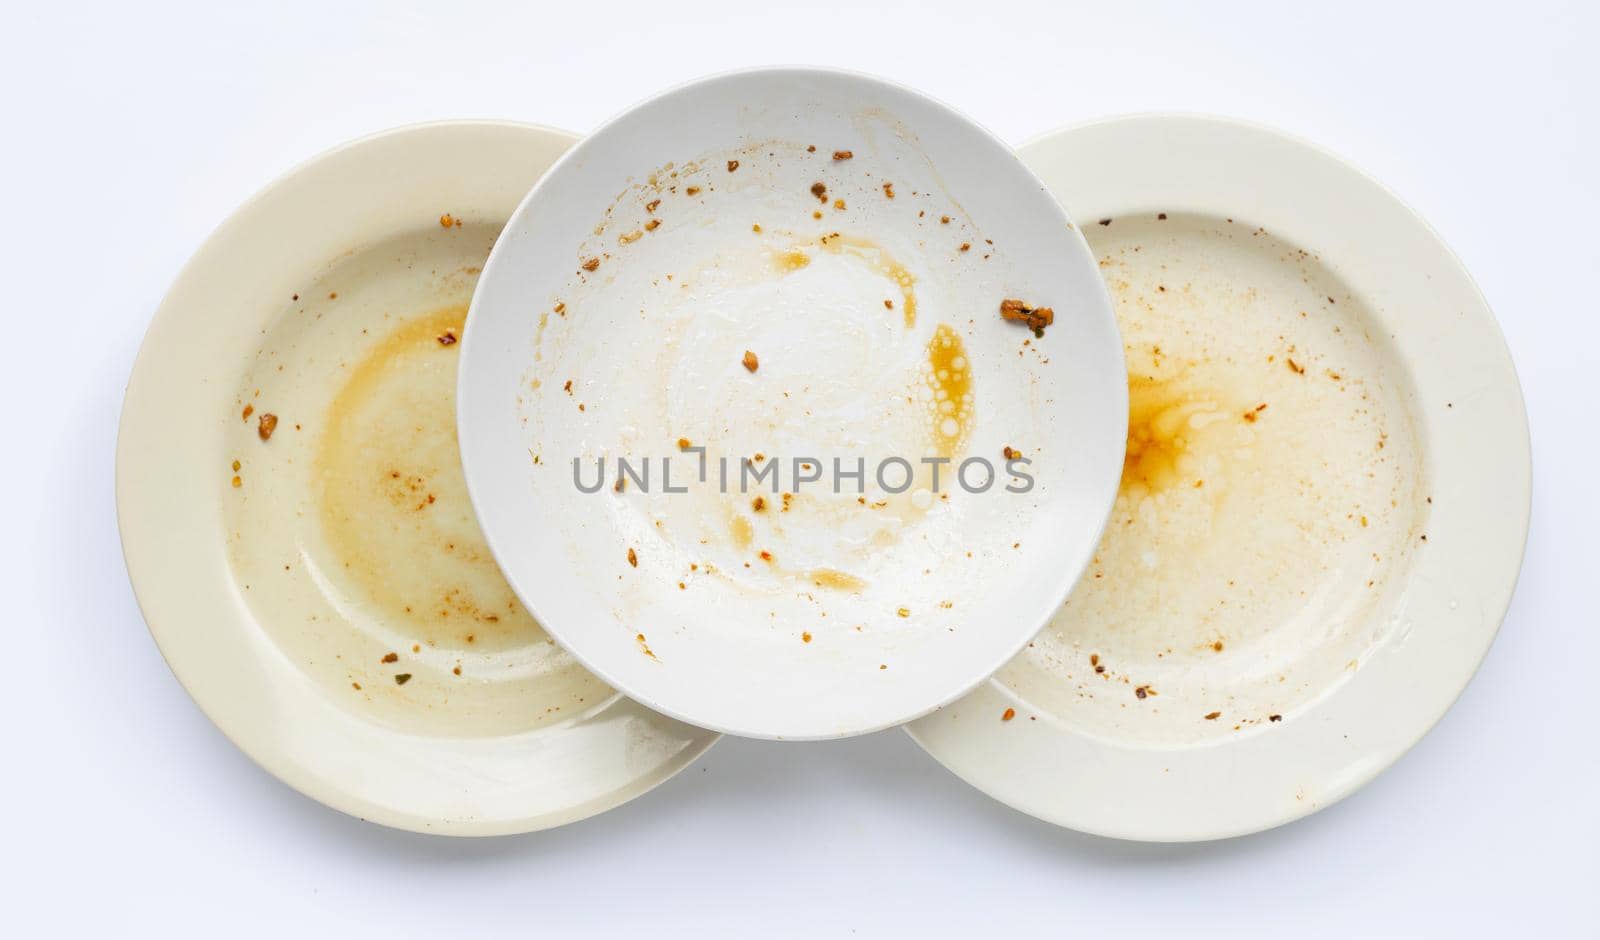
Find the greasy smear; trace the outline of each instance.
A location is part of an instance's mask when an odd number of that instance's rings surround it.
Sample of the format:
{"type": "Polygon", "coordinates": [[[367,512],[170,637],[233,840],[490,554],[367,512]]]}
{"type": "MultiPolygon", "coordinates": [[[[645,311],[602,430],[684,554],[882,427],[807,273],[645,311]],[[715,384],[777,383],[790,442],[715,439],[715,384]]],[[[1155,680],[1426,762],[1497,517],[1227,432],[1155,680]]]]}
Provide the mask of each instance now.
{"type": "Polygon", "coordinates": [[[951,457],[963,449],[970,434],[973,417],[973,400],[971,370],[960,335],[947,324],[939,324],[927,347],[927,364],[922,375],[928,390],[927,403],[930,435],[934,448],[940,456],[951,457]]]}
{"type": "Polygon", "coordinates": [[[730,522],[730,533],[736,546],[743,548],[749,547],[753,540],[753,528],[749,519],[742,515],[734,515],[730,522]]]}
{"type": "Polygon", "coordinates": [[[1181,377],[1159,379],[1129,371],[1129,426],[1121,487],[1123,492],[1141,489],[1150,492],[1159,492],[1181,484],[1191,486],[1204,484],[1203,478],[1190,479],[1197,449],[1200,445],[1204,427],[1221,414],[1218,405],[1200,389],[1189,387],[1181,377]]]}
{"type": "Polygon", "coordinates": [[[456,441],[454,395],[459,345],[440,342],[440,336],[460,336],[467,308],[458,305],[407,321],[357,360],[326,413],[314,467],[321,533],[339,566],[327,573],[357,605],[417,642],[490,651],[544,640],[544,633],[518,602],[493,561],[468,502],[456,441]]]}
{"type": "Polygon", "coordinates": [[[832,568],[818,568],[810,571],[806,574],[807,579],[817,586],[844,591],[854,591],[862,589],[867,585],[865,581],[847,573],[832,568]]]}
{"type": "Polygon", "coordinates": [[[810,263],[810,256],[798,249],[790,249],[773,253],[773,265],[781,272],[786,274],[802,269],[810,263]]]}
{"type": "Polygon", "coordinates": [[[909,328],[915,325],[917,309],[914,275],[890,255],[883,247],[868,239],[833,233],[823,236],[819,241],[821,247],[831,252],[856,258],[875,268],[881,274],[894,282],[899,289],[905,326],[909,328]]]}

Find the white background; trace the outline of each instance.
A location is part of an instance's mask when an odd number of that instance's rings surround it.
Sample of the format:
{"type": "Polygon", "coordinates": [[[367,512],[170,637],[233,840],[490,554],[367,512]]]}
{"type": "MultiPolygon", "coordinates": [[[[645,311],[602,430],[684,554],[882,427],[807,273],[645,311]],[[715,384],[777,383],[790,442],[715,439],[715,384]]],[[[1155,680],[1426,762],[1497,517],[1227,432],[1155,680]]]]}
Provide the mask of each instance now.
{"type": "Polygon", "coordinates": [[[127,4],[71,11],[49,3],[4,11],[0,231],[6,274],[0,375],[5,739],[0,758],[0,931],[256,935],[296,926],[327,935],[492,930],[534,935],[760,935],[1188,934],[1192,932],[1397,935],[1600,934],[1596,679],[1600,622],[1595,610],[1600,336],[1597,171],[1600,15],[1577,4],[1331,4],[1315,15],[1287,2],[1241,5],[811,3],[784,12],[757,4],[450,4],[435,2],[272,10],[267,3],[127,4]],[[1170,847],[1116,843],[1054,829],[1001,807],[947,775],[898,731],[834,744],[788,745],[727,740],[662,789],[602,817],[542,835],[472,842],[404,835],[346,818],[288,790],[236,752],[187,699],[147,637],[124,575],[112,512],[112,449],[122,388],[145,325],[182,262],[238,202],[301,159],[354,136],[416,120],[471,116],[524,119],[582,131],[664,85],[732,67],[793,62],[853,66],[921,87],[1015,141],[1094,116],[1141,110],[1201,110],[1265,121],[1320,142],[1377,175],[1423,213],[1462,256],[1496,309],[1522,374],[1533,430],[1535,493],[1526,568],[1507,623],[1480,674],[1445,721],[1394,769],[1345,802],[1283,830],[1217,844],[1170,847]]]}

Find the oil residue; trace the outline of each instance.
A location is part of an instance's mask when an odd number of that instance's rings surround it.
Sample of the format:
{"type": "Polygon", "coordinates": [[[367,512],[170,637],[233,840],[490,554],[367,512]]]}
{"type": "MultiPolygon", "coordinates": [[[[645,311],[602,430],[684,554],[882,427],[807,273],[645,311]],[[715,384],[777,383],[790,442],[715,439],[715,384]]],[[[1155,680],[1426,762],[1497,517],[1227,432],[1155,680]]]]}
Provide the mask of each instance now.
{"type": "Polygon", "coordinates": [[[807,572],[806,577],[816,586],[845,591],[858,591],[866,586],[866,582],[862,579],[839,570],[830,568],[817,568],[807,572]]]}
{"type": "Polygon", "coordinates": [[[970,435],[973,412],[973,399],[971,369],[961,336],[947,324],[939,324],[927,347],[927,363],[923,375],[929,393],[927,398],[931,440],[939,456],[952,457],[963,449],[970,435]]]}
{"type": "Polygon", "coordinates": [[[782,251],[774,252],[773,257],[774,266],[783,274],[793,273],[809,265],[811,259],[809,255],[796,247],[782,251]]]}
{"type": "Polygon", "coordinates": [[[836,232],[823,236],[819,241],[821,247],[836,254],[848,255],[864,262],[895,283],[900,291],[904,323],[907,328],[914,326],[917,314],[916,281],[914,275],[879,244],[868,239],[844,235],[836,232]]]}
{"type": "Polygon", "coordinates": [[[518,602],[494,563],[468,502],[455,433],[454,396],[459,344],[467,308],[455,305],[405,322],[362,357],[328,408],[315,465],[322,535],[340,567],[328,573],[338,582],[346,582],[355,600],[416,642],[489,651],[544,640],[544,632],[518,602]]]}

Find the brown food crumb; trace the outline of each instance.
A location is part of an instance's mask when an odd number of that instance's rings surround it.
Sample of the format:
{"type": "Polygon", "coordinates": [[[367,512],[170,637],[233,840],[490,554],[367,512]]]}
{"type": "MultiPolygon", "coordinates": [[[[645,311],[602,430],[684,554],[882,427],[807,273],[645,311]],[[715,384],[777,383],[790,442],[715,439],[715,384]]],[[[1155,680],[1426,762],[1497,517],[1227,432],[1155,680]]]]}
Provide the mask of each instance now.
{"type": "Polygon", "coordinates": [[[961,252],[965,252],[970,251],[971,246],[969,242],[964,242],[960,244],[959,249],[961,252]]]}
{"type": "Polygon", "coordinates": [[[1280,722],[1282,718],[1281,714],[1273,714],[1268,716],[1268,720],[1271,722],[1280,722]]]}
{"type": "Polygon", "coordinates": [[[816,151],[816,147],[813,145],[808,145],[807,152],[813,153],[816,151]]]}
{"type": "Polygon", "coordinates": [[[240,470],[242,466],[240,460],[234,460],[231,465],[232,470],[236,472],[240,470]]]}
{"type": "Polygon", "coordinates": [[[634,548],[630,547],[627,552],[627,559],[630,566],[637,568],[638,564],[637,555],[634,548]]]}
{"type": "Polygon", "coordinates": [[[742,363],[745,368],[752,373],[758,370],[759,364],[758,358],[754,352],[746,349],[742,359],[742,363]]]}
{"type": "Polygon", "coordinates": [[[643,227],[645,231],[650,232],[654,231],[661,224],[660,220],[656,218],[652,218],[645,223],[643,227]]]}
{"type": "Polygon", "coordinates": [[[759,553],[759,557],[764,561],[770,562],[774,560],[771,551],[764,550],[759,553]]]}
{"type": "Polygon", "coordinates": [[[1110,218],[1106,218],[1098,221],[1098,224],[1102,226],[1110,226],[1113,220],[1110,218]]]}
{"type": "Polygon", "coordinates": [[[842,199],[835,199],[833,203],[833,208],[836,210],[842,210],[846,209],[846,202],[842,199]]]}
{"type": "Polygon", "coordinates": [[[1014,708],[1009,707],[1002,713],[1001,720],[1004,721],[1009,721],[1013,720],[1015,716],[1015,712],[1014,708]]]}
{"type": "Polygon", "coordinates": [[[411,679],[412,675],[409,673],[401,673],[394,676],[394,680],[397,685],[403,685],[411,679]]]}
{"type": "Polygon", "coordinates": [[[812,639],[812,634],[808,632],[803,632],[801,638],[804,643],[810,643],[812,639]]]}
{"type": "Polygon", "coordinates": [[[581,266],[583,270],[591,272],[596,271],[600,264],[600,259],[597,257],[591,257],[583,262],[581,266]]]}
{"type": "Polygon", "coordinates": [[[835,150],[832,155],[832,159],[836,161],[847,160],[853,158],[853,152],[849,150],[835,150]]]}
{"type": "Polygon", "coordinates": [[[252,404],[246,404],[242,410],[241,416],[241,420],[247,421],[254,412],[254,408],[252,404]]]}
{"type": "Polygon", "coordinates": [[[458,340],[453,330],[448,330],[438,336],[437,340],[441,346],[447,346],[454,345],[458,340]]]}
{"type": "Polygon", "coordinates": [[[1048,307],[1034,307],[1019,299],[1009,298],[1002,301],[1000,305],[1000,314],[1002,319],[1021,322],[1033,330],[1035,336],[1042,336],[1044,329],[1053,323],[1053,309],[1048,307]]]}
{"type": "Polygon", "coordinates": [[[821,202],[827,203],[827,186],[822,182],[819,181],[812,184],[810,190],[811,194],[821,202]]]}
{"type": "Polygon", "coordinates": [[[677,444],[680,450],[686,450],[692,446],[688,438],[678,438],[677,444]]]}
{"type": "Polygon", "coordinates": [[[440,227],[450,228],[455,225],[455,221],[451,214],[445,213],[440,216],[439,221],[440,227]]]}
{"type": "Polygon", "coordinates": [[[240,476],[236,475],[231,478],[231,484],[233,488],[238,488],[242,486],[242,480],[240,476]]]}
{"type": "Polygon", "coordinates": [[[263,413],[258,420],[258,436],[263,441],[269,440],[275,430],[278,423],[278,419],[276,415],[272,413],[263,413]]]}
{"type": "Polygon", "coordinates": [[[1286,358],[1286,363],[1291,370],[1298,374],[1305,374],[1305,368],[1299,364],[1292,358],[1286,358]]]}
{"type": "Polygon", "coordinates": [[[1212,650],[1215,652],[1221,652],[1224,648],[1224,643],[1220,640],[1216,640],[1211,645],[1212,650]]]}
{"type": "Polygon", "coordinates": [[[904,606],[897,609],[897,615],[902,618],[908,618],[910,615],[910,610],[904,606]]]}
{"type": "Polygon", "coordinates": [[[752,501],[752,508],[754,512],[763,512],[767,506],[764,497],[757,495],[752,501]]]}
{"type": "Polygon", "coordinates": [[[688,196],[696,196],[701,190],[700,186],[688,186],[685,191],[688,196]]]}
{"type": "Polygon", "coordinates": [[[1165,212],[1161,212],[1163,213],[1158,213],[1157,220],[1167,220],[1168,216],[1165,212]]]}
{"type": "Polygon", "coordinates": [[[564,302],[558,302],[553,306],[553,311],[559,315],[564,315],[566,310],[566,306],[564,302]]]}
{"type": "Polygon", "coordinates": [[[741,162],[735,159],[727,161],[727,171],[731,173],[737,170],[741,162]]]}
{"type": "Polygon", "coordinates": [[[1137,698],[1141,700],[1146,699],[1149,694],[1151,694],[1148,686],[1138,686],[1134,691],[1137,698]]]}
{"type": "Polygon", "coordinates": [[[387,653],[381,658],[380,662],[385,663],[392,663],[397,662],[399,657],[396,652],[391,651],[387,653]]]}
{"type": "Polygon", "coordinates": [[[655,209],[660,205],[661,199],[656,199],[646,204],[645,208],[648,213],[654,213],[655,209]]]}
{"type": "Polygon", "coordinates": [[[893,183],[887,181],[882,184],[883,192],[888,199],[895,199],[895,193],[893,183]]]}
{"type": "Polygon", "coordinates": [[[361,685],[357,682],[352,682],[352,688],[358,691],[362,689],[361,685]]]}
{"type": "Polygon", "coordinates": [[[1008,460],[1013,460],[1018,459],[1022,456],[1021,452],[1007,445],[1003,449],[1003,456],[1008,460]]]}
{"type": "Polygon", "coordinates": [[[940,224],[948,224],[951,220],[950,216],[946,215],[941,215],[940,220],[940,224]]]}
{"type": "Polygon", "coordinates": [[[1204,715],[1206,721],[1215,720],[1220,717],[1221,713],[1220,711],[1214,711],[1204,715]]]}
{"type": "Polygon", "coordinates": [[[460,676],[462,672],[462,668],[458,665],[454,667],[452,671],[454,675],[460,676]]]}

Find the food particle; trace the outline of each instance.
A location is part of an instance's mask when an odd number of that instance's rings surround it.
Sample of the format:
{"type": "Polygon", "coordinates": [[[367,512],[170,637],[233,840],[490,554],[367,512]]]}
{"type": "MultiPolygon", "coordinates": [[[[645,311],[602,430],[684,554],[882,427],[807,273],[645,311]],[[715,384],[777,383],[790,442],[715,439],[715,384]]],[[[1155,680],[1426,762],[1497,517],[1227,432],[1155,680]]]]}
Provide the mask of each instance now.
{"type": "Polygon", "coordinates": [[[756,372],[759,366],[759,359],[753,351],[745,350],[742,360],[743,366],[750,372],[756,372]]]}
{"type": "Polygon", "coordinates": [[[583,262],[581,266],[583,270],[591,272],[597,270],[600,264],[600,259],[597,257],[591,257],[583,262]]]}
{"type": "Polygon", "coordinates": [[[1009,721],[1013,720],[1015,716],[1015,712],[1014,708],[1008,707],[1003,713],[1001,717],[1001,721],[1009,721]]]}
{"type": "Polygon", "coordinates": [[[1044,329],[1053,323],[1053,309],[1048,307],[1034,307],[1021,300],[1009,298],[1002,301],[1000,305],[1000,315],[1004,319],[1023,323],[1033,331],[1036,337],[1042,336],[1044,329]]]}
{"type": "Polygon", "coordinates": [[[835,150],[832,155],[832,159],[835,161],[841,161],[853,158],[853,152],[850,150],[835,150]]]}
{"type": "Polygon", "coordinates": [[[399,658],[397,652],[390,651],[381,658],[380,662],[387,664],[397,662],[399,658]]]}
{"type": "Polygon", "coordinates": [[[627,560],[631,567],[638,567],[638,561],[636,552],[634,548],[630,547],[627,552],[627,560]]]}
{"type": "Polygon", "coordinates": [[[263,413],[258,420],[258,436],[263,441],[269,440],[276,428],[278,421],[277,415],[270,413],[263,413]]]}
{"type": "Polygon", "coordinates": [[[827,203],[827,186],[823,183],[819,181],[812,184],[810,188],[811,194],[821,202],[827,203]]]}
{"type": "Polygon", "coordinates": [[[397,685],[403,685],[411,679],[412,675],[409,673],[401,673],[394,676],[394,680],[397,685]]]}
{"type": "Polygon", "coordinates": [[[455,225],[455,221],[452,215],[448,213],[445,213],[440,216],[439,221],[440,226],[446,228],[450,228],[455,225]]]}
{"type": "Polygon", "coordinates": [[[737,170],[741,162],[735,159],[727,161],[727,171],[731,173],[737,170]]]}

